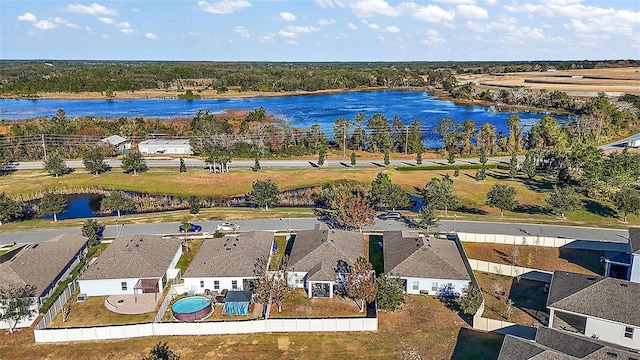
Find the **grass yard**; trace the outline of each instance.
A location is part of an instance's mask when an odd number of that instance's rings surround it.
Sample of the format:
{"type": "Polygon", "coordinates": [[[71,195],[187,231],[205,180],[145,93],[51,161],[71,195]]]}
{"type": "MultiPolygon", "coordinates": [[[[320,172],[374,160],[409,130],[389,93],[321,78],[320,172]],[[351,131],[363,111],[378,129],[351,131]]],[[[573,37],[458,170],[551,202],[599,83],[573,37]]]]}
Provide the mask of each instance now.
{"type": "Polygon", "coordinates": [[[604,275],[604,265],[600,260],[601,256],[604,256],[604,252],[591,250],[556,248],[535,246],[464,242],[462,243],[468,258],[504,264],[512,264],[514,259],[514,250],[518,249],[514,265],[548,271],[560,270],[588,274],[593,274],[604,275]]]}
{"type": "Polygon", "coordinates": [[[384,274],[384,266],[383,249],[379,245],[383,240],[383,235],[369,235],[368,247],[369,261],[372,264],[376,274],[384,274]]]}
{"type": "Polygon", "coordinates": [[[155,316],[155,311],[149,313],[134,315],[125,315],[115,313],[107,309],[104,305],[107,296],[88,297],[86,301],[82,302],[76,302],[77,291],[70,299],[68,303],[72,306],[71,312],[69,314],[67,321],[63,323],[61,314],[58,314],[50,324],[51,328],[80,327],[85,327],[103,325],[111,325],[130,324],[152,322],[155,316]]]}
{"type": "Polygon", "coordinates": [[[548,293],[544,291],[544,287],[545,283],[523,279],[518,282],[516,278],[478,272],[474,272],[478,282],[482,290],[485,301],[485,310],[483,316],[492,319],[509,321],[515,323],[532,326],[548,325],[548,312],[546,308],[546,301],[548,293]],[[510,316],[507,316],[507,299],[511,299],[514,302],[510,316]]]}
{"type": "Polygon", "coordinates": [[[285,254],[287,248],[288,242],[287,236],[280,235],[276,235],[274,238],[274,242],[277,246],[276,252],[272,253],[271,258],[269,265],[269,269],[273,271],[278,270],[285,254]]]}
{"type": "Polygon", "coordinates": [[[489,360],[496,359],[502,342],[503,335],[473,331],[466,324],[455,312],[448,309],[436,299],[424,296],[408,296],[406,304],[397,312],[380,314],[379,331],[374,333],[281,333],[222,336],[188,336],[152,337],[84,343],[46,344],[34,344],[32,329],[25,329],[13,335],[0,332],[0,353],[4,360],[41,359],[108,359],[138,360],[146,356],[156,343],[164,342],[184,360],[197,359],[227,359],[252,360],[290,358],[315,360],[321,358],[341,360],[346,359],[450,359],[457,360],[478,359],[489,360]]]}
{"type": "Polygon", "coordinates": [[[189,265],[197,253],[203,243],[204,239],[195,239],[193,240],[189,240],[188,244],[188,249],[187,251],[183,245],[183,253],[177,263],[176,268],[180,268],[183,275],[186,271],[189,265]]]}
{"type": "Polygon", "coordinates": [[[282,305],[282,312],[278,313],[277,306],[272,305],[269,317],[274,318],[312,318],[335,317],[351,317],[364,316],[365,312],[359,312],[357,304],[351,299],[338,296],[334,296],[334,298],[308,298],[304,290],[296,288],[290,295],[282,305]]]}

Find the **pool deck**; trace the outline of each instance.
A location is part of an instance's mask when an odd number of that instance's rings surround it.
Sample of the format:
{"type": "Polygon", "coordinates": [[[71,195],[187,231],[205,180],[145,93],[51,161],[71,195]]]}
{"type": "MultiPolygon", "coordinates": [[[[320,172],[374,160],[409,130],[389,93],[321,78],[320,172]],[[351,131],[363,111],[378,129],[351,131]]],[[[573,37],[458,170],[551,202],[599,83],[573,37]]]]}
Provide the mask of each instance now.
{"type": "Polygon", "coordinates": [[[109,296],[105,301],[105,307],[109,310],[121,314],[142,314],[156,311],[157,302],[162,298],[162,294],[157,294],[157,300],[156,298],[156,294],[149,293],[137,294],[137,299],[131,294],[109,296]]]}

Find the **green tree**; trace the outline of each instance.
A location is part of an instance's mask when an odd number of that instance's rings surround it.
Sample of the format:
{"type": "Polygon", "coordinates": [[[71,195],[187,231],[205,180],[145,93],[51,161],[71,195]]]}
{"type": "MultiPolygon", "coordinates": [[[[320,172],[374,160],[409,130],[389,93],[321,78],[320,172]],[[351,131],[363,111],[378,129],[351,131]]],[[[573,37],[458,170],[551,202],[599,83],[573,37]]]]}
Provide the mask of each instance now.
{"type": "Polygon", "coordinates": [[[422,147],[420,147],[417,152],[416,157],[416,163],[417,165],[421,165],[423,161],[422,154],[423,150],[422,147]]]}
{"type": "Polygon", "coordinates": [[[261,168],[260,162],[259,155],[256,154],[254,164],[253,171],[258,172],[260,172],[261,168]]]}
{"type": "Polygon", "coordinates": [[[56,178],[61,175],[66,174],[69,170],[64,160],[60,154],[56,151],[49,153],[49,154],[43,164],[43,169],[50,174],[55,176],[56,178]]]}
{"type": "Polygon", "coordinates": [[[494,184],[486,196],[486,204],[491,207],[495,207],[500,209],[500,217],[502,217],[504,210],[512,210],[517,206],[517,202],[515,198],[517,191],[514,187],[502,184],[494,184]]]}
{"type": "Polygon", "coordinates": [[[414,221],[415,226],[425,230],[426,233],[428,233],[430,228],[438,226],[440,220],[435,210],[430,206],[423,206],[423,207],[418,214],[417,220],[414,221]]]}
{"type": "Polygon", "coordinates": [[[370,131],[368,139],[371,143],[371,150],[374,152],[387,149],[392,147],[393,141],[390,135],[390,130],[387,118],[382,115],[378,113],[373,115],[367,122],[367,127],[370,131]]]}
{"type": "Polygon", "coordinates": [[[334,131],[334,139],[335,143],[339,146],[340,150],[345,150],[347,147],[347,141],[349,137],[351,130],[353,126],[353,122],[343,117],[341,117],[335,120],[333,129],[334,131]]]}
{"type": "Polygon", "coordinates": [[[255,278],[254,283],[255,293],[258,301],[264,304],[274,304],[278,307],[278,312],[282,312],[282,303],[290,296],[292,289],[289,285],[288,281],[289,277],[288,260],[287,256],[283,257],[281,264],[273,271],[269,271],[269,258],[261,255],[256,261],[254,268],[254,274],[255,278]]]}
{"type": "Polygon", "coordinates": [[[433,129],[433,133],[441,136],[444,143],[444,147],[446,152],[453,152],[456,144],[456,129],[454,121],[451,117],[444,117],[441,121],[436,124],[433,129]]]}
{"type": "Polygon", "coordinates": [[[445,213],[445,217],[448,213],[448,209],[454,209],[458,207],[460,202],[460,197],[455,192],[452,179],[451,179],[448,174],[440,178],[433,178],[421,189],[416,189],[419,194],[423,197],[425,206],[430,206],[439,209],[444,209],[445,213]]]}
{"type": "Polygon", "coordinates": [[[484,150],[487,154],[494,155],[497,137],[496,133],[495,128],[492,124],[488,123],[482,123],[480,130],[476,136],[477,138],[477,146],[484,150]]]}
{"type": "Polygon", "coordinates": [[[327,151],[326,146],[321,145],[318,151],[318,161],[317,163],[319,167],[322,167],[324,165],[326,153],[327,151]]]}
{"type": "Polygon", "coordinates": [[[22,210],[18,203],[8,196],[3,192],[0,195],[0,226],[4,222],[12,221],[21,217],[22,215],[22,210]]]}
{"type": "Polygon", "coordinates": [[[456,138],[462,145],[462,153],[471,153],[473,150],[473,145],[471,141],[472,138],[476,132],[476,124],[473,120],[467,119],[461,123],[457,125],[456,130],[456,138]]]}
{"type": "Polygon", "coordinates": [[[350,158],[351,164],[353,166],[357,165],[356,164],[356,155],[355,151],[356,150],[352,151],[350,158]]]}
{"type": "Polygon", "coordinates": [[[520,117],[517,115],[511,115],[507,120],[507,124],[509,128],[509,136],[507,142],[507,146],[510,151],[515,152],[520,151],[521,147],[521,143],[523,127],[520,126],[520,117]]]}
{"type": "Polygon", "coordinates": [[[138,172],[143,172],[149,169],[148,168],[146,162],[141,153],[137,151],[132,151],[125,153],[125,154],[122,160],[122,168],[125,173],[133,173],[133,176],[137,176],[138,172]]]}
{"type": "Polygon", "coordinates": [[[37,308],[33,307],[36,303],[37,299],[36,286],[28,284],[23,286],[15,285],[3,285],[0,289],[0,319],[8,324],[10,333],[13,333],[18,323],[19,322],[24,319],[30,319],[37,315],[37,308]]]}
{"type": "Polygon", "coordinates": [[[83,153],[83,163],[85,168],[89,173],[93,173],[97,176],[106,170],[106,165],[104,162],[104,155],[100,146],[95,145],[90,147],[83,153]]]}
{"type": "Polygon", "coordinates": [[[143,358],[142,360],[180,360],[180,356],[172,351],[165,342],[158,342],[150,352],[149,356],[143,358]]]}
{"type": "Polygon", "coordinates": [[[378,306],[385,311],[394,311],[400,308],[405,301],[404,294],[403,280],[396,276],[392,276],[385,274],[380,274],[376,280],[377,288],[377,296],[378,306]]]}
{"type": "Polygon", "coordinates": [[[625,187],[613,196],[613,202],[618,212],[623,214],[623,222],[627,223],[627,214],[633,214],[637,215],[640,214],[640,195],[637,190],[630,187],[625,187]]]}
{"type": "Polygon", "coordinates": [[[186,173],[187,171],[186,165],[184,160],[185,159],[181,158],[179,160],[179,172],[182,173],[186,173]]]}
{"type": "Polygon", "coordinates": [[[449,164],[455,164],[455,155],[454,151],[449,151],[447,155],[447,160],[449,164]]]}
{"type": "Polygon", "coordinates": [[[252,186],[252,190],[249,194],[249,201],[250,203],[266,210],[269,210],[269,207],[279,203],[280,199],[280,191],[276,183],[269,179],[266,180],[257,180],[253,182],[252,186]]]}
{"type": "Polygon", "coordinates": [[[477,311],[482,303],[483,300],[481,291],[475,286],[469,285],[463,289],[463,294],[458,300],[458,304],[463,313],[470,315],[474,315],[477,311]]]}
{"type": "Polygon", "coordinates": [[[189,210],[190,214],[198,214],[200,211],[201,203],[200,199],[197,196],[193,195],[188,198],[189,210]]]}
{"type": "Polygon", "coordinates": [[[418,153],[423,151],[423,143],[421,127],[419,119],[415,118],[408,128],[408,153],[418,153]]]}
{"type": "Polygon", "coordinates": [[[369,200],[358,191],[343,191],[339,197],[332,202],[332,214],[337,223],[346,228],[355,228],[361,231],[364,226],[371,226],[375,224],[375,211],[369,200]]]}
{"type": "Polygon", "coordinates": [[[351,272],[347,275],[346,292],[348,296],[356,301],[360,312],[364,312],[366,303],[371,302],[376,299],[377,291],[375,279],[375,273],[371,264],[363,257],[359,257],[353,266],[351,266],[351,272]]]}
{"type": "Polygon", "coordinates": [[[95,245],[99,243],[101,239],[103,226],[93,219],[86,219],[83,224],[81,231],[82,235],[88,238],[88,247],[95,245]]]}
{"type": "Polygon", "coordinates": [[[386,148],[384,150],[383,162],[385,166],[388,166],[390,163],[390,155],[389,150],[390,149],[386,148]]]}
{"type": "Polygon", "coordinates": [[[371,196],[376,203],[386,208],[392,208],[403,207],[409,205],[409,199],[404,191],[399,184],[393,184],[387,174],[380,172],[372,182],[371,185],[371,196]]]}
{"type": "Polygon", "coordinates": [[[522,168],[525,173],[529,179],[533,180],[536,174],[536,169],[535,160],[533,156],[530,152],[527,152],[525,156],[525,160],[524,160],[522,168]]]}
{"type": "Polygon", "coordinates": [[[135,208],[133,201],[126,195],[122,192],[116,191],[102,199],[100,206],[101,211],[113,212],[117,212],[117,216],[120,217],[122,211],[133,211],[135,208]]]}
{"type": "Polygon", "coordinates": [[[510,160],[509,169],[509,176],[511,179],[515,178],[518,172],[518,166],[517,153],[514,151],[511,156],[510,160]]]}
{"type": "Polygon", "coordinates": [[[553,213],[560,216],[561,218],[565,218],[565,212],[579,210],[582,206],[579,194],[575,191],[573,187],[555,187],[546,200],[547,208],[553,213]]]}
{"type": "Polygon", "coordinates": [[[43,197],[40,202],[40,212],[43,214],[52,214],[55,222],[57,222],[57,214],[62,212],[66,209],[67,205],[67,201],[61,194],[53,193],[46,193],[43,197]]]}

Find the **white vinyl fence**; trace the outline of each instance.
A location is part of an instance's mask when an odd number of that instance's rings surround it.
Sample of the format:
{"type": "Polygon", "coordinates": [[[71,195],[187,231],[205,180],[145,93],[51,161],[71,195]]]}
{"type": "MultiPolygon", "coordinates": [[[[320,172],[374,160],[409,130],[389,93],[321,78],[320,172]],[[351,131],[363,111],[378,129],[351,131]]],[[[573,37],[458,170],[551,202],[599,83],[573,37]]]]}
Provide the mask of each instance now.
{"type": "Polygon", "coordinates": [[[45,314],[41,320],[36,327],[36,330],[41,329],[47,328],[50,323],[60,311],[67,301],[73,295],[77,288],[77,284],[76,281],[71,281],[68,285],[63,292],[53,304],[45,314]]]}
{"type": "Polygon", "coordinates": [[[497,333],[513,335],[529,339],[533,339],[537,330],[533,327],[517,324],[505,321],[486,318],[482,317],[484,310],[484,300],[473,318],[473,328],[479,330],[497,332],[497,333]]]}
{"type": "Polygon", "coordinates": [[[546,271],[530,268],[490,262],[474,259],[468,259],[470,267],[475,271],[478,271],[513,277],[520,276],[526,279],[546,282],[550,283],[553,272],[546,271]]]}
{"type": "Polygon", "coordinates": [[[152,323],[84,328],[36,329],[34,333],[36,343],[45,343],[79,341],[90,341],[152,336],[187,335],[215,335],[281,332],[344,332],[367,331],[378,331],[378,317],[372,318],[361,317],[355,318],[291,319],[277,319],[221,322],[179,323],[152,323]]]}
{"type": "Polygon", "coordinates": [[[493,243],[500,244],[537,246],[546,247],[564,247],[576,249],[625,252],[628,246],[626,242],[613,242],[598,240],[579,239],[536,236],[521,236],[497,234],[456,233],[461,242],[493,243]]]}

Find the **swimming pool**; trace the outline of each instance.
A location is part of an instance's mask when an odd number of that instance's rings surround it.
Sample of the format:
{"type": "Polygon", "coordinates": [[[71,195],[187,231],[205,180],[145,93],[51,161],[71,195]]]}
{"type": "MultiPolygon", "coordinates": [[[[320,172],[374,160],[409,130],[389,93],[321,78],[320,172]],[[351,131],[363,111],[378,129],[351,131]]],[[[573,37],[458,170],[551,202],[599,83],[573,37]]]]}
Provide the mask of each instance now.
{"type": "Polygon", "coordinates": [[[189,297],[176,301],[172,306],[172,312],[174,317],[179,320],[189,322],[202,320],[212,313],[212,305],[210,300],[204,297],[198,296],[193,297],[189,297]]]}

